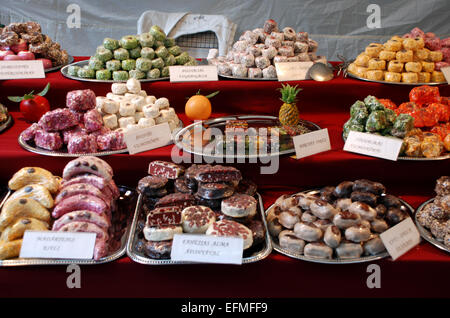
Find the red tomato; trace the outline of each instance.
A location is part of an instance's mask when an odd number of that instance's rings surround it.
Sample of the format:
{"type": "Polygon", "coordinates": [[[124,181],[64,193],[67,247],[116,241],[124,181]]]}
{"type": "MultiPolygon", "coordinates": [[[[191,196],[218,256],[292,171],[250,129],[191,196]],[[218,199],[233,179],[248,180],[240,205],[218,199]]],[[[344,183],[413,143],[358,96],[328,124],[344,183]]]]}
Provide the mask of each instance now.
{"type": "Polygon", "coordinates": [[[33,95],[33,97],[29,99],[25,99],[20,102],[20,110],[22,114],[26,120],[32,122],[38,122],[42,115],[49,111],[50,111],[50,104],[46,98],[38,95],[33,95]]]}

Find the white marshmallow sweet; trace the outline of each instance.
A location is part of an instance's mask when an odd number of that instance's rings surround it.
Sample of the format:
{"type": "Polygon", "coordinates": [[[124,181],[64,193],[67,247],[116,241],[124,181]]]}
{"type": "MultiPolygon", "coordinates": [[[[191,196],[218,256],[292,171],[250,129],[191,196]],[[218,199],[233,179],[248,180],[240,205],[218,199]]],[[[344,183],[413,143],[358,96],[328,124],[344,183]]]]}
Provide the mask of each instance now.
{"type": "Polygon", "coordinates": [[[155,125],[155,120],[152,118],[141,118],[138,123],[138,126],[143,128],[144,127],[150,127],[155,125]]]}
{"type": "Polygon", "coordinates": [[[103,118],[103,120],[104,126],[110,129],[114,129],[118,127],[118,120],[116,115],[115,114],[111,114],[109,115],[105,115],[103,118]]]}
{"type": "Polygon", "coordinates": [[[124,96],[128,99],[130,100],[138,96],[139,96],[139,95],[132,93],[126,93],[124,96]]]}
{"type": "Polygon", "coordinates": [[[106,98],[106,97],[101,96],[97,96],[96,99],[96,107],[101,109],[103,105],[103,103],[106,98]]]}
{"type": "Polygon", "coordinates": [[[108,114],[116,114],[119,110],[119,104],[118,102],[111,99],[105,99],[105,100],[103,103],[102,111],[108,114]]]}
{"type": "Polygon", "coordinates": [[[143,112],[136,112],[134,116],[135,117],[135,121],[138,122],[139,122],[140,119],[145,118],[145,116],[143,112]]]}
{"type": "Polygon", "coordinates": [[[142,110],[145,116],[145,117],[150,118],[157,118],[160,114],[159,108],[157,106],[153,105],[145,105],[142,110]]]}
{"type": "Polygon", "coordinates": [[[171,120],[176,117],[176,114],[174,109],[169,107],[170,108],[160,110],[161,116],[162,117],[168,120],[171,120]]]}
{"type": "Polygon", "coordinates": [[[135,123],[135,118],[130,116],[131,117],[121,117],[119,120],[119,126],[122,128],[127,128],[129,124],[130,125],[136,124],[135,123]]]}
{"type": "Polygon", "coordinates": [[[126,87],[128,90],[128,92],[136,94],[140,92],[141,90],[141,86],[140,81],[134,78],[129,78],[126,83],[126,87]]]}
{"type": "Polygon", "coordinates": [[[132,99],[131,100],[131,104],[134,105],[134,106],[136,110],[137,111],[141,112],[143,107],[144,106],[146,105],[145,98],[142,96],[137,96],[132,99]]]}
{"type": "Polygon", "coordinates": [[[161,116],[160,116],[156,118],[155,117],[155,121],[157,125],[162,123],[170,121],[168,119],[161,116]]]}
{"type": "Polygon", "coordinates": [[[158,109],[164,109],[169,107],[170,106],[169,101],[167,98],[163,97],[158,99],[157,99],[154,104],[160,108],[158,109]]]}
{"type": "Polygon", "coordinates": [[[171,131],[174,131],[178,126],[178,124],[173,120],[169,120],[168,123],[171,131]]]}
{"type": "Polygon", "coordinates": [[[145,90],[141,90],[138,94],[139,96],[143,96],[144,98],[147,97],[147,92],[145,90]]]}
{"type": "Polygon", "coordinates": [[[123,95],[128,92],[127,85],[123,83],[113,83],[111,86],[111,92],[114,94],[121,95],[123,95]]]}
{"type": "Polygon", "coordinates": [[[136,111],[134,106],[130,103],[132,102],[125,101],[127,102],[122,102],[120,103],[119,112],[120,115],[125,117],[130,116],[134,116],[135,112],[136,111]]]}
{"type": "Polygon", "coordinates": [[[155,96],[147,96],[145,99],[146,103],[149,104],[154,104],[156,101],[157,100],[155,96]]]}

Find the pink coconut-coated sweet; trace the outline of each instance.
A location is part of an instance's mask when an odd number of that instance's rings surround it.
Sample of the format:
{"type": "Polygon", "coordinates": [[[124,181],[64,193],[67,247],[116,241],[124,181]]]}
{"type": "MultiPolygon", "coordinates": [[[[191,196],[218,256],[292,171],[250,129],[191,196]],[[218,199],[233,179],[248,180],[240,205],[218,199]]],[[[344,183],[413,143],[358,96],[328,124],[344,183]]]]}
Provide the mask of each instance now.
{"type": "Polygon", "coordinates": [[[96,96],[94,92],[89,89],[84,90],[78,90],[72,91],[67,93],[66,100],[66,106],[72,110],[80,112],[89,110],[95,108],[96,104],[96,96]]]}

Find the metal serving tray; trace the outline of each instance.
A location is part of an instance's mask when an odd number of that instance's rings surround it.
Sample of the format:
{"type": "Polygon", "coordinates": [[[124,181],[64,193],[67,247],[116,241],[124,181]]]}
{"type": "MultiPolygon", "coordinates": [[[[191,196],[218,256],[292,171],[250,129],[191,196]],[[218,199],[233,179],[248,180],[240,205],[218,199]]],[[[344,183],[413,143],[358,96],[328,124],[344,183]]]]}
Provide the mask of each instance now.
{"type": "MultiPolygon", "coordinates": [[[[349,264],[360,263],[371,262],[388,257],[390,255],[387,251],[376,255],[370,256],[364,256],[359,258],[347,259],[341,259],[337,258],[331,259],[324,259],[307,257],[302,254],[295,253],[291,251],[284,249],[280,246],[278,242],[278,238],[275,238],[270,235],[272,242],[273,249],[280,253],[295,259],[299,259],[305,261],[324,264],[349,264]]],[[[414,209],[405,201],[399,198],[402,203],[409,209],[411,216],[414,212],[414,209]]],[[[316,194],[320,190],[306,190],[292,195],[295,195],[301,193],[316,194]]],[[[274,205],[273,203],[266,211],[266,217],[274,205]]]]}
{"type": "Polygon", "coordinates": [[[450,253],[450,248],[446,246],[443,242],[436,239],[431,232],[420,224],[417,219],[417,213],[421,211],[426,205],[433,202],[435,198],[432,198],[421,204],[418,208],[416,212],[414,217],[415,223],[417,227],[422,238],[429,242],[431,244],[440,249],[449,253],[450,253]]]}
{"type": "Polygon", "coordinates": [[[386,84],[399,85],[417,86],[424,85],[428,85],[432,86],[437,85],[448,84],[445,82],[439,82],[419,83],[415,83],[395,82],[389,82],[385,81],[371,80],[364,78],[358,76],[349,72],[348,71],[348,75],[353,78],[364,81],[378,83],[386,84]]]}
{"type": "MultiPolygon", "coordinates": [[[[200,125],[203,127],[207,126],[216,128],[225,126],[227,120],[245,120],[250,123],[254,122],[261,123],[265,123],[269,126],[274,126],[279,124],[278,117],[262,115],[231,115],[223,117],[217,118],[204,121],[200,121],[187,126],[178,132],[175,136],[174,141],[178,148],[182,149],[182,150],[192,154],[215,159],[240,159],[265,158],[295,153],[295,148],[293,148],[263,155],[258,154],[254,155],[245,154],[244,156],[239,156],[236,154],[231,155],[221,154],[213,154],[203,152],[204,147],[200,150],[192,148],[190,144],[186,144],[183,139],[185,133],[191,130],[196,126],[200,125]]],[[[300,123],[311,131],[322,129],[316,124],[306,120],[300,119],[300,123]]]]}
{"type": "MultiPolygon", "coordinates": [[[[192,264],[202,264],[200,263],[175,261],[168,259],[154,259],[150,258],[144,254],[135,251],[135,247],[138,240],[139,231],[137,224],[141,217],[142,196],[140,194],[137,202],[136,209],[128,240],[127,251],[127,255],[135,262],[148,265],[169,265],[192,264]]],[[[243,257],[242,264],[254,263],[267,257],[272,252],[272,246],[267,227],[262,200],[261,196],[256,192],[258,203],[258,209],[266,232],[265,239],[262,249],[253,253],[251,256],[243,257]]]]}
{"type": "Polygon", "coordinates": [[[240,77],[228,75],[224,75],[218,74],[218,76],[224,78],[237,80],[252,81],[278,81],[278,78],[258,78],[240,77]]]}
{"type": "MultiPolygon", "coordinates": [[[[70,79],[81,81],[91,82],[104,83],[106,83],[126,82],[127,81],[102,80],[92,79],[82,78],[74,76],[68,74],[68,68],[71,66],[77,66],[82,67],[88,65],[88,60],[84,60],[82,61],[76,62],[65,66],[61,69],[61,73],[66,77],[70,79]]],[[[163,78],[151,79],[141,79],[138,81],[143,82],[152,82],[169,80],[171,78],[169,77],[161,77],[163,78]]]]}
{"type": "Polygon", "coordinates": [[[68,58],[68,63],[66,64],[57,66],[50,68],[44,70],[46,74],[47,73],[52,72],[60,69],[65,66],[70,64],[73,63],[74,59],[72,55],[71,57],[70,54],[68,58]]]}
{"type": "MultiPolygon", "coordinates": [[[[120,245],[117,250],[116,250],[109,255],[99,260],[87,259],[40,259],[36,258],[30,259],[20,259],[22,258],[4,260],[0,260],[0,267],[24,266],[35,265],[67,265],[71,264],[88,265],[94,265],[108,263],[113,261],[121,257],[126,254],[127,240],[131,226],[131,214],[127,216],[126,227],[123,227],[124,232],[120,241],[120,245]]],[[[137,196],[137,192],[131,188],[119,185],[118,187],[121,195],[118,201],[118,208],[121,209],[121,213],[126,213],[132,210],[132,206],[136,204],[137,196]]],[[[10,190],[1,203],[0,208],[1,209],[12,191],[10,190]]]]}

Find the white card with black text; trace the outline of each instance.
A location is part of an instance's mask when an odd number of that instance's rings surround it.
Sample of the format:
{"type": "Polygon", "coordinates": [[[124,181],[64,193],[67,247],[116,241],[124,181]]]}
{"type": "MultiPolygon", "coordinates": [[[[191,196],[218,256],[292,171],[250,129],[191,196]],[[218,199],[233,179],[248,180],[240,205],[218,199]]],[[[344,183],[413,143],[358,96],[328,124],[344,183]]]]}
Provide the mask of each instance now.
{"type": "Polygon", "coordinates": [[[294,144],[296,153],[296,158],[298,159],[313,155],[322,152],[330,150],[331,148],[328,131],[327,128],[300,135],[293,137],[294,144]]]}
{"type": "Polygon", "coordinates": [[[361,154],[395,161],[397,160],[403,141],[402,139],[391,137],[378,136],[378,135],[353,131],[350,131],[344,146],[344,151],[347,151],[361,154]]]}
{"type": "Polygon", "coordinates": [[[417,229],[415,225],[409,216],[408,218],[399,223],[391,228],[380,234],[380,237],[388,252],[394,260],[395,260],[401,256],[420,243],[420,234],[417,229]]]}

